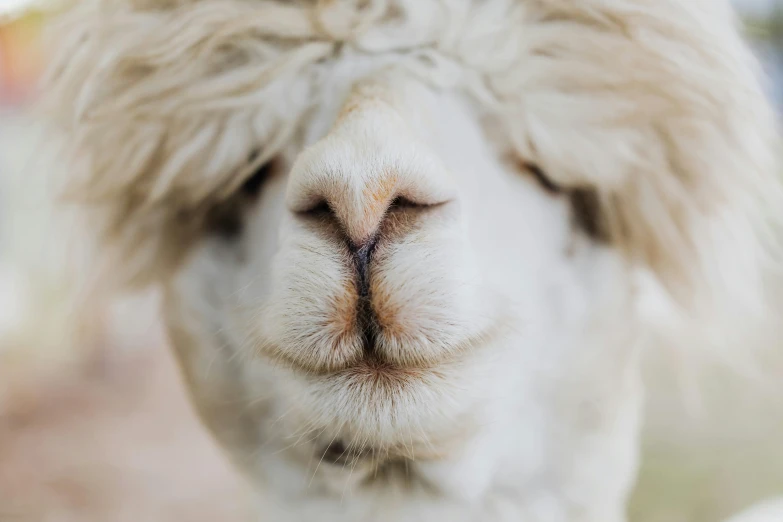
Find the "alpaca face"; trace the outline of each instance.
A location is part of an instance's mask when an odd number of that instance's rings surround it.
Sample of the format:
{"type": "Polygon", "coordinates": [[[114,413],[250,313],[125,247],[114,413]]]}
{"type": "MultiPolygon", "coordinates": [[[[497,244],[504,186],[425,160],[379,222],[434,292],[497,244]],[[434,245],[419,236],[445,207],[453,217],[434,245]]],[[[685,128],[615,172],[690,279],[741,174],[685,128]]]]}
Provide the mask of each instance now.
{"type": "MultiPolygon", "coordinates": [[[[500,473],[509,473],[517,480],[531,480],[543,471],[529,461],[533,455],[557,450],[543,440],[560,430],[552,410],[562,407],[567,419],[595,401],[595,425],[569,437],[602,432],[613,442],[634,432],[636,392],[619,401],[608,392],[633,388],[630,283],[626,263],[586,226],[572,195],[497,152],[470,103],[458,95],[439,93],[402,71],[385,69],[357,79],[340,97],[338,86],[324,89],[342,105],[315,112],[302,133],[310,142],[277,157],[241,190],[168,284],[166,313],[176,347],[197,396],[237,407],[228,415],[196,401],[211,426],[255,480],[274,480],[278,466],[292,468],[300,480],[281,487],[299,491],[306,476],[340,490],[350,481],[370,481],[382,469],[406,468],[407,479],[427,482],[455,497],[480,497],[500,473]],[[590,331],[609,318],[617,323],[609,337],[590,331]],[[617,426],[607,427],[599,417],[610,412],[622,419],[617,426]],[[229,439],[239,432],[247,438],[245,450],[229,439]],[[442,469],[465,467],[454,477],[442,469]],[[523,474],[513,467],[526,460],[523,474]]],[[[622,493],[635,461],[630,454],[610,489],[613,496],[622,493]]]]}
{"type": "Polygon", "coordinates": [[[370,520],[381,510],[393,521],[445,516],[450,520],[583,520],[618,521],[634,474],[638,414],[637,341],[645,332],[685,344],[733,344],[742,317],[760,309],[764,264],[776,250],[769,227],[781,196],[772,158],[773,118],[754,77],[754,62],[737,34],[725,2],[625,1],[366,2],[116,1],[83,4],[72,13],[50,88],[74,162],[67,185],[91,213],[110,275],[127,283],[161,285],[165,320],[199,414],[264,498],[263,512],[273,520],[342,517],[341,497],[352,491],[348,520],[370,520]]]}

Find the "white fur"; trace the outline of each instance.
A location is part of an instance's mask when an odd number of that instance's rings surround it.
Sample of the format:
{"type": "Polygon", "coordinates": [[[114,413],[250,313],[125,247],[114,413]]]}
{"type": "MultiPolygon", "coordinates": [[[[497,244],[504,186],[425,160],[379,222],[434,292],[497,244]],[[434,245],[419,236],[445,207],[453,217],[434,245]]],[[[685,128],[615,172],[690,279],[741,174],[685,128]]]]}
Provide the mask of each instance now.
{"type": "Polygon", "coordinates": [[[641,389],[637,373],[641,336],[650,330],[666,339],[696,339],[717,351],[721,339],[739,340],[743,324],[767,312],[762,281],[779,254],[775,227],[781,191],[774,169],[772,116],[755,78],[755,63],[739,39],[726,3],[712,0],[554,0],[314,2],[105,0],[81,3],[65,24],[70,32],[51,74],[52,101],[73,157],[69,192],[94,212],[109,268],[126,282],[163,284],[169,331],[202,418],[257,489],[262,520],[495,520],[619,522],[635,475],[641,389]],[[254,168],[276,156],[275,172],[242,215],[242,234],[229,238],[209,233],[210,210],[226,203],[254,168]],[[564,189],[593,191],[610,242],[590,238],[574,225],[567,197],[548,194],[520,166],[534,163],[564,189]],[[353,250],[379,236],[369,268],[369,302],[379,325],[371,360],[356,322],[359,294],[353,250]],[[370,455],[343,467],[321,462],[325,448],[333,441],[370,455]],[[717,318],[722,326],[711,336],[695,335],[717,318]],[[397,196],[419,207],[387,210],[397,196]],[[328,215],[307,216],[320,203],[328,204],[328,215]]]}

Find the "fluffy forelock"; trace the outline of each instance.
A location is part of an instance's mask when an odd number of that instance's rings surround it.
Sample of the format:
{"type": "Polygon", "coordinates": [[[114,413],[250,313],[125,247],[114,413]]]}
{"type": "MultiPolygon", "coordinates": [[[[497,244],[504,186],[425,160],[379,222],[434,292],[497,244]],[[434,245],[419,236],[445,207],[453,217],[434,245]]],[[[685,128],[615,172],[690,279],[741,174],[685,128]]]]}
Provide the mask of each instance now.
{"type": "Polygon", "coordinates": [[[779,263],[778,222],[783,207],[775,151],[779,143],[772,110],[763,95],[758,66],[740,36],[727,2],[714,0],[507,0],[478,1],[388,0],[303,1],[218,0],[83,0],[62,19],[57,50],[46,85],[47,101],[70,154],[67,193],[90,209],[92,226],[97,226],[114,278],[141,284],[162,276],[195,238],[208,209],[228,196],[255,167],[275,155],[293,139],[323,95],[317,95],[319,83],[335,64],[355,56],[383,57],[437,87],[467,92],[504,130],[506,140],[522,160],[537,163],[559,184],[595,190],[614,244],[633,262],[649,270],[683,308],[712,309],[716,302],[742,302],[744,307],[761,309],[764,267],[779,263]]]}

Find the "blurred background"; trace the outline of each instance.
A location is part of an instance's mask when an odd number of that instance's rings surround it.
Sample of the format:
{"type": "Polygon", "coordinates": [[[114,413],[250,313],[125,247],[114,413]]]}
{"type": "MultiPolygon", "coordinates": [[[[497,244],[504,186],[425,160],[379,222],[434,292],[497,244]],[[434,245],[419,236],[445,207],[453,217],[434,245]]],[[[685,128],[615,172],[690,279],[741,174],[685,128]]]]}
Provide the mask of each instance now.
{"type": "MultiPolygon", "coordinates": [[[[187,402],[154,317],[154,295],[131,296],[120,302],[100,303],[87,310],[76,298],[60,258],[67,247],[65,224],[48,211],[44,178],[32,174],[57,165],[44,165],[38,153],[42,131],[32,110],[36,87],[45,59],[40,34],[54,4],[52,0],[0,0],[0,521],[95,522],[161,522],[238,521],[242,519],[241,486],[207,436],[200,429],[187,402]]],[[[642,470],[630,509],[631,522],[716,522],[743,507],[772,496],[783,496],[783,400],[777,390],[753,386],[716,368],[703,374],[701,392],[694,395],[676,385],[673,375],[651,363],[648,378],[650,388],[642,470]]],[[[746,31],[768,72],[770,94],[783,115],[783,0],[734,0],[746,24],[746,31]]],[[[783,352],[780,342],[769,350],[783,352]]]]}

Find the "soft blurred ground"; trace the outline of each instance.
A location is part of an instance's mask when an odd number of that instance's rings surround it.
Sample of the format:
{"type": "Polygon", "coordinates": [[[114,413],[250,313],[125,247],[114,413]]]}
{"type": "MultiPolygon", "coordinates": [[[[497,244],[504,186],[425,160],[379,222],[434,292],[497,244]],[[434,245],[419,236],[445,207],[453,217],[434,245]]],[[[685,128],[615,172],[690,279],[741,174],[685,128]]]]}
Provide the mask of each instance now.
{"type": "MultiPolygon", "coordinates": [[[[241,522],[245,507],[242,485],[195,419],[154,317],[154,296],[141,296],[110,305],[103,302],[89,309],[73,299],[73,288],[61,257],[67,245],[65,224],[53,218],[46,203],[46,178],[35,174],[57,166],[41,163],[40,130],[28,109],[30,86],[36,75],[35,23],[4,31],[0,21],[0,522],[241,522]]],[[[727,369],[712,369],[701,380],[701,406],[685,400],[694,396],[678,386],[672,373],[652,361],[648,373],[650,389],[642,471],[630,510],[631,522],[715,522],[752,503],[783,492],[783,396],[777,388],[733,377],[727,369]]],[[[783,340],[770,336],[768,375],[783,384],[783,340]]],[[[762,46],[773,62],[782,63],[783,54],[775,54],[775,41],[762,46]]]]}
{"type": "Polygon", "coordinates": [[[0,421],[0,521],[14,522],[241,522],[245,503],[240,485],[211,441],[199,427],[184,397],[176,370],[163,345],[156,343],[132,357],[105,364],[100,360],[94,360],[75,375],[40,393],[34,400],[7,410],[0,421]]]}

